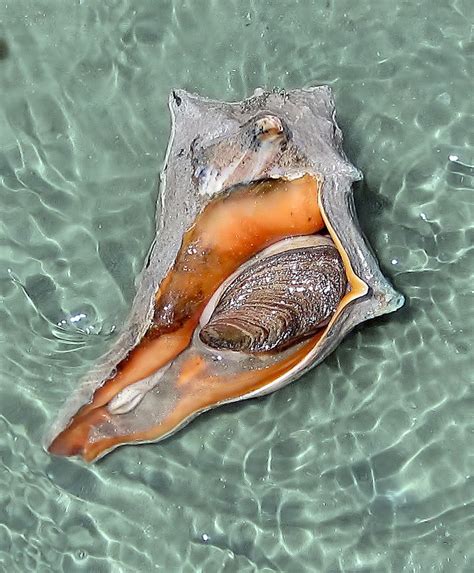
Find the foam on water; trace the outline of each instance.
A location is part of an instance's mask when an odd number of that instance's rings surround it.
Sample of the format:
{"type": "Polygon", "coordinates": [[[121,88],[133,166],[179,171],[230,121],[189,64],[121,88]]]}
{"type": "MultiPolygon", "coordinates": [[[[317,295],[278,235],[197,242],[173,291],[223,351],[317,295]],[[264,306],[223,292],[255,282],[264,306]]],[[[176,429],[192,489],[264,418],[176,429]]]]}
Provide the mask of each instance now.
{"type": "Polygon", "coordinates": [[[231,1],[15,0],[0,7],[0,571],[182,572],[429,571],[473,571],[474,483],[474,400],[472,379],[474,162],[473,149],[473,1],[318,0],[297,2],[231,1]],[[361,327],[322,365],[302,379],[271,396],[207,413],[174,437],[158,445],[122,448],[94,466],[48,456],[41,448],[41,435],[76,382],[122,326],[153,232],[156,183],[169,136],[168,92],[175,86],[227,101],[243,98],[259,86],[298,87],[323,83],[333,86],[347,154],[366,176],[355,192],[360,220],[387,274],[408,299],[402,311],[361,327]]]}

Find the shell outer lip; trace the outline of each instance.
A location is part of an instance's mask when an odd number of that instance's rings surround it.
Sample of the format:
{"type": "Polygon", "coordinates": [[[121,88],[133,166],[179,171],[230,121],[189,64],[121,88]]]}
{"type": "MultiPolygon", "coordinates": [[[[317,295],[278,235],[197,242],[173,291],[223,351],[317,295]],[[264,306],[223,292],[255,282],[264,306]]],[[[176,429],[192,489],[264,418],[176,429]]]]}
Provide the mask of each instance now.
{"type": "Polygon", "coordinates": [[[328,218],[332,222],[343,247],[350,252],[355,272],[369,287],[370,295],[356,305],[351,305],[342,316],[338,333],[330,332],[319,349],[318,359],[309,364],[303,364],[283,382],[227,401],[236,401],[271,392],[295,379],[324,359],[350,330],[363,321],[399,309],[404,303],[403,295],[396,292],[381,272],[375,259],[365,241],[355,215],[351,186],[354,181],[361,179],[362,175],[348,160],[342,148],[342,134],[335,119],[335,106],[331,88],[325,85],[289,91],[270,92],[258,88],[252,97],[240,102],[226,103],[201,97],[179,89],[173,90],[169,98],[171,117],[171,135],[166,154],[164,167],[160,177],[162,185],[157,205],[156,235],[143,270],[138,280],[137,291],[129,314],[119,335],[111,347],[81,381],[46,434],[44,440],[45,448],[67,426],[72,415],[91,398],[96,389],[108,379],[116,365],[136,346],[150,325],[153,311],[153,294],[172,265],[180,246],[180,239],[197,214],[211,197],[201,197],[192,182],[193,169],[189,154],[189,143],[198,138],[203,146],[228,133],[236,132],[243,123],[262,111],[281,117],[291,129],[293,140],[305,161],[274,168],[268,177],[275,178],[281,177],[296,178],[307,172],[322,181],[321,204],[328,218]]]}

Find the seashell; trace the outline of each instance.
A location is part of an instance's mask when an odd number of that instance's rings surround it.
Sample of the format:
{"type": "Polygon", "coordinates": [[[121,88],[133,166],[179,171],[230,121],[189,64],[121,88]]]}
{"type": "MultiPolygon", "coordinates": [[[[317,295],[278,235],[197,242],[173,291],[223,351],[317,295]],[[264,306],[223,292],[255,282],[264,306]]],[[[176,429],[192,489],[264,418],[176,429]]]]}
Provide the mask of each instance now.
{"type": "Polygon", "coordinates": [[[329,321],[346,291],[347,282],[342,260],[333,242],[318,235],[307,237],[297,237],[304,240],[285,240],[281,250],[253,260],[240,268],[237,274],[217,298],[215,307],[207,323],[201,323],[200,338],[207,345],[216,349],[246,352],[262,352],[284,348],[312,335],[329,321]]]}
{"type": "Polygon", "coordinates": [[[404,300],[385,279],[360,230],[353,205],[351,185],[361,174],[345,158],[330,88],[322,87],[277,93],[259,90],[249,99],[234,104],[211,101],[179,90],[171,94],[172,133],[162,177],[161,210],[155,241],[143,271],[127,324],[112,347],[80,384],[46,437],[47,450],[56,455],[79,455],[88,461],[96,460],[121,444],[158,441],[176,432],[198,414],[222,404],[267,394],[293,381],[332,352],[351,329],[363,321],[398,309],[404,300]]]}

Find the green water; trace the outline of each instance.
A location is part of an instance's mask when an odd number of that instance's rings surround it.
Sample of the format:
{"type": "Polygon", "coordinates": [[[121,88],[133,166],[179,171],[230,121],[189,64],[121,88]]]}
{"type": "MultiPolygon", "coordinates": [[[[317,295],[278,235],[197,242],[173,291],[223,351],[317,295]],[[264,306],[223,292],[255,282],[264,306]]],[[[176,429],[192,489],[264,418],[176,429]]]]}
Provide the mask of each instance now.
{"type": "Polygon", "coordinates": [[[474,103],[474,3],[470,0],[372,0],[262,1],[2,0],[0,14],[0,572],[146,572],[474,572],[474,436],[473,337],[474,103]],[[317,369],[275,395],[207,413],[174,437],[157,445],[122,448],[94,466],[48,456],[42,449],[42,435],[81,375],[108,346],[123,323],[134,293],[134,284],[153,236],[156,183],[169,136],[168,91],[177,86],[225,101],[241,99],[259,86],[300,87],[324,83],[333,86],[347,155],[365,173],[365,182],[354,189],[360,220],[387,274],[408,299],[399,313],[366,325],[351,336],[317,369]]]}

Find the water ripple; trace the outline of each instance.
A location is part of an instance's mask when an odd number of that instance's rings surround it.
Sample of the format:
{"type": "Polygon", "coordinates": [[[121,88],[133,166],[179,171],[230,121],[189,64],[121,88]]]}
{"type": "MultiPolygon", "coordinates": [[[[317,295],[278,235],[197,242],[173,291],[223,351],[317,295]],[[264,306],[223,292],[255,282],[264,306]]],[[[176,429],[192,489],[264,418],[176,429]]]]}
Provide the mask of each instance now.
{"type": "Polygon", "coordinates": [[[472,531],[474,524],[474,489],[472,349],[473,200],[474,182],[472,83],[472,1],[355,3],[347,0],[267,4],[251,0],[133,3],[128,0],[60,2],[13,2],[0,9],[0,341],[0,569],[7,571],[153,571],[326,572],[473,571],[472,531]],[[259,86],[296,87],[321,83],[333,86],[348,155],[365,174],[365,181],[355,188],[358,216],[385,270],[408,299],[402,311],[358,329],[322,366],[275,395],[208,413],[162,445],[124,448],[92,468],[75,461],[52,459],[41,449],[41,436],[70,390],[121,328],[153,233],[157,180],[169,133],[168,92],[178,86],[221,99],[238,100],[259,86]]]}

